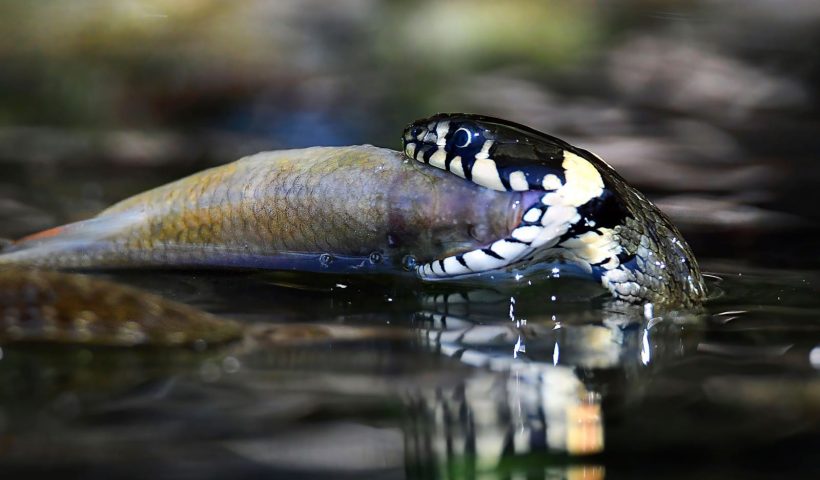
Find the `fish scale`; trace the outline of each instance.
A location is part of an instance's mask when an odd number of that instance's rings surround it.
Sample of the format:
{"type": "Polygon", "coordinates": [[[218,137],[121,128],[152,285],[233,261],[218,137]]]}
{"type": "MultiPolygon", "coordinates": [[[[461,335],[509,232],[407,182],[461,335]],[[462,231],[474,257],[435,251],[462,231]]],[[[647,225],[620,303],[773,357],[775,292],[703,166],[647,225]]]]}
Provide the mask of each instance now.
{"type": "Polygon", "coordinates": [[[372,252],[380,252],[392,261],[378,268],[404,272],[398,262],[407,254],[423,260],[465,251],[507,234],[519,218],[515,203],[522,198],[520,194],[489,191],[448,174],[409,163],[400,152],[370,146],[326,147],[259,153],[223,166],[212,168],[119,202],[93,218],[19,240],[0,256],[0,263],[58,268],[218,267],[315,270],[328,269],[317,260],[322,253],[340,260],[330,267],[345,270],[362,264],[372,252]],[[480,235],[474,234],[476,224],[482,226],[480,235]]]}

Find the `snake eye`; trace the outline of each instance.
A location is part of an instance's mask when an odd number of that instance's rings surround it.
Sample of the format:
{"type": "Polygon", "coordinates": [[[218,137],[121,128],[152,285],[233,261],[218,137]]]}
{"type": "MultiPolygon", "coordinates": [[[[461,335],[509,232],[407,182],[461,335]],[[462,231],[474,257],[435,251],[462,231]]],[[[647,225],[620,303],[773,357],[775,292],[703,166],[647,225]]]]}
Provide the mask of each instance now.
{"type": "Polygon", "coordinates": [[[424,129],[422,126],[417,125],[410,128],[410,136],[413,138],[417,138],[423,133],[424,129]]]}
{"type": "Polygon", "coordinates": [[[461,127],[457,129],[453,136],[453,145],[457,148],[465,148],[471,143],[472,139],[472,134],[466,127],[461,127]]]}
{"type": "Polygon", "coordinates": [[[447,151],[459,156],[468,157],[474,155],[480,149],[484,142],[483,130],[479,126],[471,124],[462,124],[457,126],[448,137],[447,147],[447,151]]]}

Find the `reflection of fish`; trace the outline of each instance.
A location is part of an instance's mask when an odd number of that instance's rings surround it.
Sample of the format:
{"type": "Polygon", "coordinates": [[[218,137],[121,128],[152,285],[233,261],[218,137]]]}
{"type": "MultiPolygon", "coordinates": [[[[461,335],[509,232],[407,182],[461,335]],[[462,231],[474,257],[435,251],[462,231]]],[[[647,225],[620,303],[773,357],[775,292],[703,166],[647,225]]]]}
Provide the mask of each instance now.
{"type": "MultiPolygon", "coordinates": [[[[368,395],[401,396],[412,422],[406,435],[418,441],[407,443],[408,455],[443,464],[470,462],[482,468],[494,468],[502,461],[516,455],[551,452],[585,455],[602,452],[604,420],[598,384],[586,382],[581,372],[659,361],[655,343],[680,345],[679,341],[650,342],[648,328],[661,319],[649,320],[646,329],[637,327],[631,307],[603,312],[603,323],[588,324],[583,310],[580,318],[562,314],[562,325],[527,313],[545,310],[543,302],[518,296],[498,295],[491,291],[462,291],[418,298],[427,311],[419,312],[415,331],[397,325],[364,327],[344,324],[266,323],[236,324],[131,288],[77,275],[10,268],[0,269],[0,346],[17,342],[66,343],[87,346],[201,346],[239,340],[227,348],[198,358],[191,365],[178,355],[159,372],[186,372],[193,364],[204,378],[250,365],[249,373],[270,371],[309,372],[305,377],[323,373],[347,388],[359,388],[347,375],[387,371],[392,382],[380,382],[368,395]],[[441,372],[418,366],[419,358],[411,357],[414,366],[409,372],[399,368],[407,352],[394,347],[419,341],[429,349],[481,368],[454,372],[435,364],[441,372]],[[362,347],[362,342],[389,342],[390,349],[362,347]],[[425,378],[415,378],[410,389],[406,381],[418,372],[425,378]],[[418,444],[430,445],[419,452],[412,449],[418,444]],[[356,348],[340,348],[350,341],[356,348]],[[534,320],[529,324],[522,315],[534,320]]],[[[71,352],[59,350],[53,360],[71,381],[49,387],[50,392],[97,390],[112,373],[106,364],[65,363],[71,352]]],[[[133,373],[133,362],[126,367],[130,376],[114,375],[122,385],[158,371],[133,373]]],[[[15,346],[15,366],[38,355],[15,346]]],[[[339,302],[333,313],[350,321],[350,302],[339,302]]],[[[296,309],[305,299],[273,294],[296,309]]],[[[40,387],[44,379],[27,380],[40,387]]],[[[174,385],[163,384],[164,396],[174,385]]],[[[669,323],[676,333],[681,325],[669,323]]],[[[152,351],[138,362],[156,355],[152,351]]]]}
{"type": "Polygon", "coordinates": [[[210,315],[195,308],[181,304],[132,288],[97,279],[82,276],[32,270],[12,269],[0,269],[0,344],[12,342],[74,344],[105,346],[192,346],[203,347],[209,344],[220,344],[241,338],[242,329],[239,324],[210,315]]]}

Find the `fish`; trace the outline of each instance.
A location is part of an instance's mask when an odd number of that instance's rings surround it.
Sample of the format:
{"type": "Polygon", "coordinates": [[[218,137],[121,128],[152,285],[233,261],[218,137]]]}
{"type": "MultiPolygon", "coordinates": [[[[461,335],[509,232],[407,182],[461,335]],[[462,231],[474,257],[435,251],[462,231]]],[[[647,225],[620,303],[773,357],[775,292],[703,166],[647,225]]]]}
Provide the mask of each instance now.
{"type": "Polygon", "coordinates": [[[529,192],[495,192],[410,160],[400,152],[366,145],[343,147],[319,147],[258,153],[228,164],[212,168],[121,201],[92,218],[30,235],[7,246],[0,254],[0,266],[7,265],[74,270],[148,268],[232,268],[314,272],[359,273],[387,272],[412,275],[416,264],[472,250],[509,234],[519,222],[527,204],[537,201],[529,192]]]}

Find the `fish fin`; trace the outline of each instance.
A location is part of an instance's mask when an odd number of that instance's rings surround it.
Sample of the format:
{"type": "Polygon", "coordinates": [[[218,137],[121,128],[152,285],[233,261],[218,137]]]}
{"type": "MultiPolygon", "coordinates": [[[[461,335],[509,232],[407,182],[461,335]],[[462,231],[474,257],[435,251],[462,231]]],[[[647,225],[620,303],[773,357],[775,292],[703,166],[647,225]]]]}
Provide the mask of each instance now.
{"type": "Polygon", "coordinates": [[[12,243],[11,247],[15,250],[36,246],[49,245],[55,243],[75,243],[79,242],[101,240],[115,236],[126,229],[144,221],[145,215],[138,211],[121,212],[116,215],[100,216],[52,228],[26,236],[12,243]]]}
{"type": "Polygon", "coordinates": [[[112,239],[143,221],[145,215],[140,212],[124,212],[113,216],[95,217],[90,219],[64,225],[30,235],[4,245],[0,245],[0,264],[37,265],[43,266],[53,264],[56,257],[64,259],[67,265],[75,265],[74,260],[92,253],[97,253],[113,248],[112,239]]]}
{"type": "MultiPolygon", "coordinates": [[[[13,243],[24,243],[24,242],[41,240],[58,236],[64,233],[68,227],[68,225],[61,226],[55,227],[36,233],[26,236],[13,243]]],[[[0,241],[0,247],[4,246],[1,239],[0,241]]]]}

